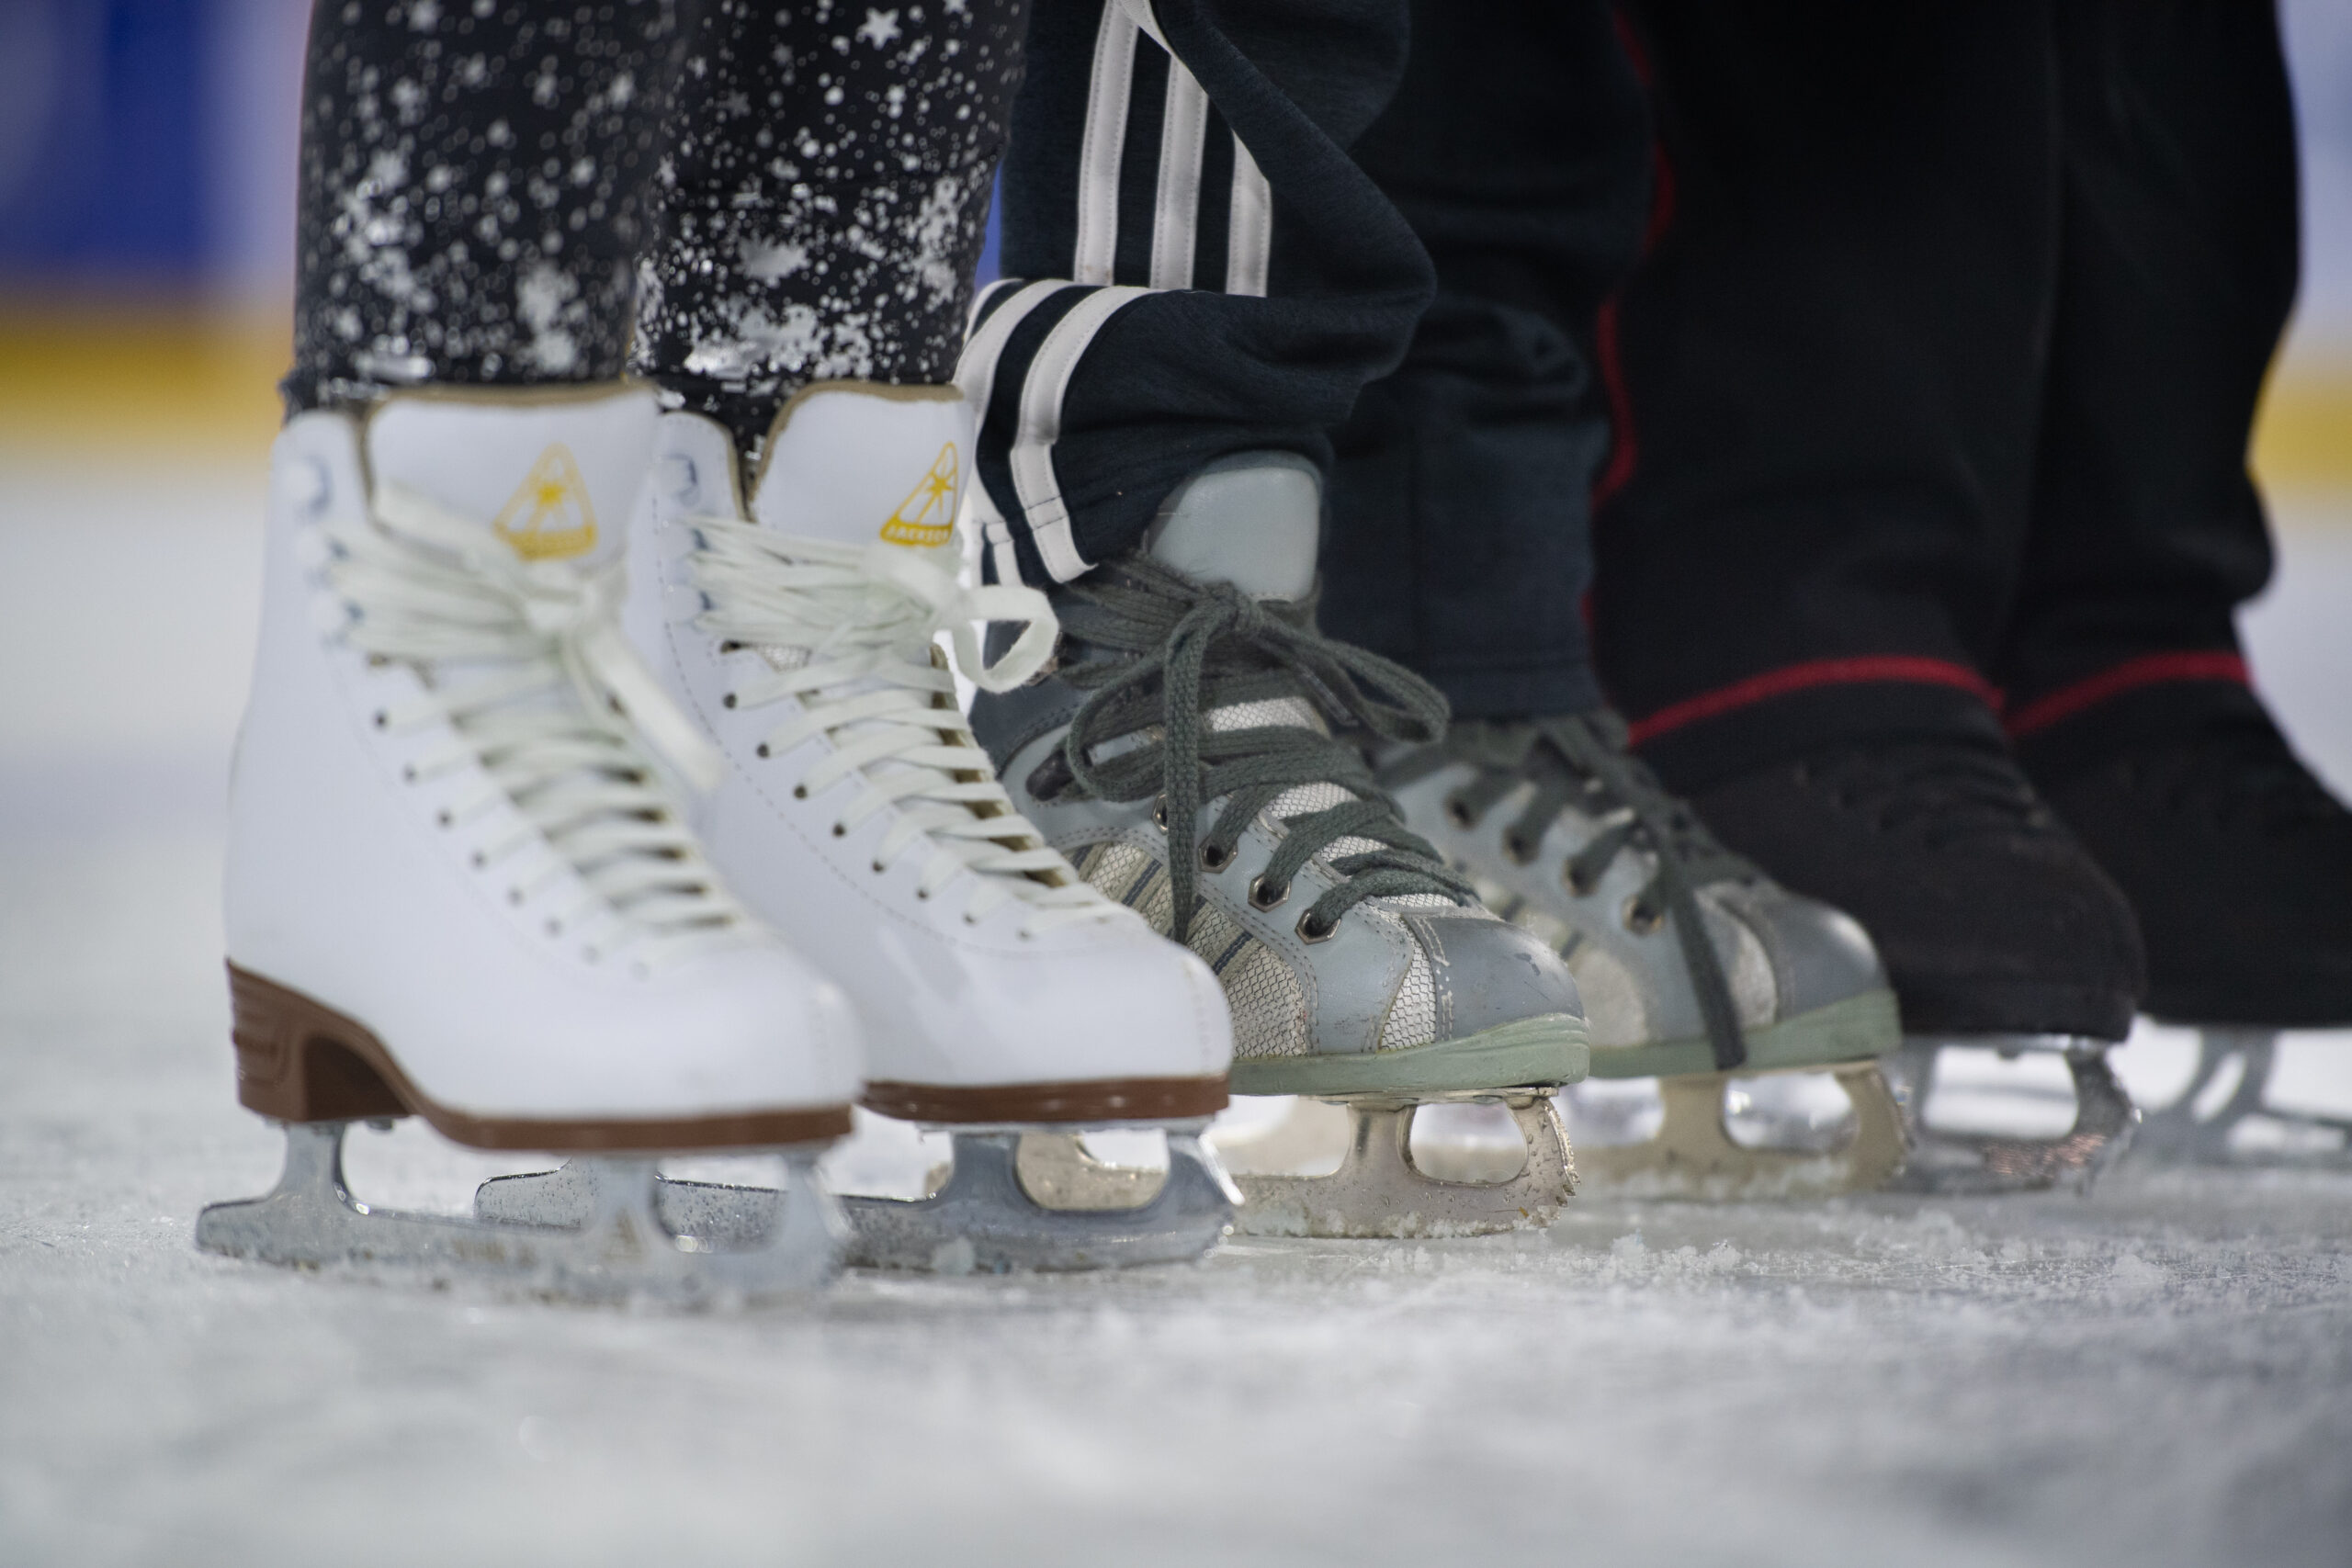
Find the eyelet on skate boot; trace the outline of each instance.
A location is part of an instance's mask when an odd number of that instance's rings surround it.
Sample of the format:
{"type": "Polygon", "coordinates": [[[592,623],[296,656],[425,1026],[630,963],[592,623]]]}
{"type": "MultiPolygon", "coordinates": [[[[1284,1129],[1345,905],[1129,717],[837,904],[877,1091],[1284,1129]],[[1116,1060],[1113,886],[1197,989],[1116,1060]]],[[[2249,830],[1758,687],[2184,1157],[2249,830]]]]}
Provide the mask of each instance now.
{"type": "Polygon", "coordinates": [[[1531,865],[1537,857],[1538,845],[1514,829],[1503,834],[1502,843],[1505,853],[1516,865],[1531,865]]]}
{"type": "Polygon", "coordinates": [[[1155,799],[1151,812],[1151,819],[1155,827],[1164,833],[1169,830],[1169,820],[1166,799],[1164,795],[1155,799]]]}
{"type": "Polygon", "coordinates": [[[1621,919],[1626,930],[1637,935],[1645,936],[1655,934],[1665,923],[1665,912],[1646,906],[1638,895],[1627,899],[1622,908],[1621,919]]]}
{"type": "Polygon", "coordinates": [[[1271,911],[1287,900],[1290,889],[1287,885],[1274,888],[1268,888],[1262,876],[1252,879],[1248,891],[1248,900],[1252,908],[1261,911],[1271,911]]]}
{"type": "Polygon", "coordinates": [[[1310,944],[1317,944],[1329,941],[1338,931],[1338,922],[1319,920],[1313,910],[1309,909],[1301,916],[1294,928],[1301,940],[1310,944]]]}
{"type": "Polygon", "coordinates": [[[1476,828],[1478,818],[1477,814],[1474,813],[1466,802],[1457,796],[1450,798],[1445,802],[1444,808],[1447,818],[1456,827],[1466,830],[1476,828]]]}
{"type": "Polygon", "coordinates": [[[1213,873],[1220,872],[1235,859],[1235,852],[1228,848],[1214,844],[1204,844],[1200,851],[1200,858],[1204,868],[1213,873]]]}

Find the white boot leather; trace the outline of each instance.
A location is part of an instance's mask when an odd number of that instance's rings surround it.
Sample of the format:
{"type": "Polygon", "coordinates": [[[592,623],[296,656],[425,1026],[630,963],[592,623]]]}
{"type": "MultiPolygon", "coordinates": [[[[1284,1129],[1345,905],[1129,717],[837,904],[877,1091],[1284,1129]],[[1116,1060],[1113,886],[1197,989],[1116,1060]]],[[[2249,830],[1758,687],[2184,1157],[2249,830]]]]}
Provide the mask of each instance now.
{"type": "Polygon", "coordinates": [[[1053,621],[1041,595],[1021,588],[958,589],[952,520],[972,470],[970,414],[954,389],[825,383],[803,391],[780,415],[747,505],[730,437],[695,414],[665,414],[630,543],[628,631],[664,683],[726,754],[727,776],[697,807],[696,827],[738,896],[850,991],[869,1046],[868,1104],[893,1114],[944,1122],[1162,1120],[1204,1114],[1223,1104],[1231,1034],[1224,995],[1205,964],[1089,886],[1012,810],[958,710],[933,636],[950,629],[966,672],[988,685],[1024,677],[1050,651],[1053,621]],[[992,671],[981,670],[973,620],[1030,620],[1032,629],[992,671]]]}
{"type": "MultiPolygon", "coordinates": [[[[401,394],[361,423],[334,412],[299,416],[276,444],[260,652],[235,762],[226,886],[228,955],[239,983],[241,1053],[249,1076],[270,1066],[242,1047],[262,1010],[313,1007],[358,1027],[381,1046],[404,1104],[462,1142],[549,1148],[699,1146],[796,1141],[843,1132],[861,1066],[854,1016],[842,993],[729,898],[701,855],[643,746],[660,695],[639,666],[632,684],[615,616],[624,526],[650,449],[655,412],[650,392],[607,386],[561,393],[401,394]]],[[[312,1120],[269,1083],[247,1083],[246,1102],[289,1120],[312,1120]]]]}

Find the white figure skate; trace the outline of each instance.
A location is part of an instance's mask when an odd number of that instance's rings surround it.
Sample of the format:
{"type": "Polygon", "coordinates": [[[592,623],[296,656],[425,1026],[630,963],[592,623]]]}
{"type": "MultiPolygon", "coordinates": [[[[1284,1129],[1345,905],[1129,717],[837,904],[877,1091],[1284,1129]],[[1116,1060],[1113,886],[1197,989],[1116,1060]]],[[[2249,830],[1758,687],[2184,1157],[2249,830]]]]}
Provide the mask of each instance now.
{"type": "Polygon", "coordinates": [[[1413,829],[1438,847],[1497,913],[1539,935],[1575,972],[1591,1033],[1592,1079],[1566,1094],[1584,1178],[1616,1195],[1712,1200],[1815,1197],[1883,1186],[1901,1169],[1906,1149],[1902,1114],[1877,1062],[1901,1041],[1895,999],[1866,933],[1839,911],[1789,893],[1727,850],[1625,750],[1622,722],[1607,712],[1528,722],[1456,721],[1442,744],[1386,750],[1378,773],[1413,829]],[[1657,1080],[1655,1101],[1634,1092],[1645,1077],[1657,1080]]]}
{"type": "Polygon", "coordinates": [[[1340,1126],[1329,1176],[1310,1176],[1291,1133],[1222,1146],[1242,1170],[1244,1231],[1334,1235],[1453,1235],[1547,1224],[1574,1188],[1553,1091],[1586,1071],[1585,1034],[1573,978],[1553,952],[1492,915],[1400,820],[1336,725],[1368,725],[1426,737],[1442,724],[1442,700],[1407,671],[1317,634],[1308,613],[1321,507],[1315,470],[1285,455],[1257,455],[1214,465],[1170,498],[1144,551],[1106,564],[1056,596],[1065,636],[1052,678],[975,699],[974,719],[1018,805],[1097,886],[1187,944],[1218,974],[1236,1019],[1235,1090],[1338,1101],[1353,1112],[1353,1127],[1340,1126]],[[1441,1100],[1489,1101],[1509,1111],[1521,1143],[1488,1180],[1419,1164],[1411,1134],[1416,1107],[1441,1100]]]}
{"type": "Polygon", "coordinates": [[[812,1176],[820,1148],[847,1131],[860,1063],[847,1001],[725,894],[654,770],[649,737],[695,770],[695,735],[629,653],[616,619],[618,527],[651,445],[650,395],[611,387],[556,392],[396,395],[362,422],[328,412],[296,418],[277,443],[260,649],[232,788],[226,919],[241,1101],[288,1128],[286,1173],[268,1197],[207,1208],[197,1238],[207,1250],[290,1264],[378,1263],[496,1275],[575,1295],[751,1293],[820,1283],[836,1267],[841,1222],[812,1176]],[[341,1179],[340,1145],[348,1122],[415,1114],[465,1145],[578,1154],[585,1201],[571,1226],[518,1226],[386,1213],[353,1200],[341,1179]],[[654,1157],[668,1151],[778,1149],[789,1170],[786,1204],[765,1225],[725,1238],[676,1233],[654,1209],[654,1157]]]}
{"type": "MultiPolygon", "coordinates": [[[[1064,1269],[1195,1258],[1229,1226],[1231,1192],[1197,1135],[1225,1102],[1231,1036],[1223,997],[1207,968],[1091,887],[1017,815],[967,725],[933,637],[950,632],[965,671],[986,688],[1034,675],[1053,646],[1054,622],[1042,594],[1020,587],[961,588],[953,525],[969,468],[970,415],[955,389],[822,383],[803,390],[778,416],[747,505],[737,491],[738,457],[723,428],[694,414],[667,415],[631,543],[628,631],[663,682],[725,755],[728,775],[700,808],[703,839],[731,887],[847,988],[866,1028],[870,1109],[956,1134],[945,1185],[923,1201],[850,1198],[854,1261],[875,1266],[1064,1269]],[[1165,1127],[1170,1151],[1164,1182],[1094,1164],[1075,1138],[1085,1128],[1165,1127]],[[984,667],[974,622],[1025,624],[1011,653],[984,667]]],[[[669,1190],[713,1215],[759,1213],[755,1190],[669,1190]]],[[[481,1201],[519,1214],[548,1196],[503,1181],[481,1201]]]]}

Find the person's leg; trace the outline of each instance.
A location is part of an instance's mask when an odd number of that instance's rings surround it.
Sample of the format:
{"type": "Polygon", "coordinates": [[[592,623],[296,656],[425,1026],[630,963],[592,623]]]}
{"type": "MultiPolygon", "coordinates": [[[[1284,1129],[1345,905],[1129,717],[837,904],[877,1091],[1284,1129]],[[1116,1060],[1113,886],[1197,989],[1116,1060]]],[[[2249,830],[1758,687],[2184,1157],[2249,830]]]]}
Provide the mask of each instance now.
{"type": "Polygon", "coordinates": [[[933,387],[952,383],[1012,103],[1021,75],[1026,6],[1019,0],[971,0],[928,14],[709,0],[675,106],[653,204],[656,236],[644,262],[637,364],[683,407],[725,424],[747,464],[755,464],[777,412],[805,385],[831,380],[933,387]]]}
{"type": "MultiPolygon", "coordinates": [[[[2089,1134],[2122,1124],[2094,1043],[2124,1036],[2142,981],[2137,933],[2121,896],[2040,802],[2006,748],[1988,666],[2006,626],[2027,527],[2060,254],[2057,86],[2050,0],[1889,6],[1781,0],[1734,7],[1643,6],[1640,31],[1657,74],[1666,157],[1660,239],[1602,334],[1621,420],[1596,530],[1595,641],[1603,682],[1627,713],[1637,749],[1727,843],[1790,886],[1851,912],[1871,931],[1921,1049],[1958,1036],[2072,1043],[2089,1134]]],[[[1996,1163],[2030,1170],[2113,1144],[2088,1134],[1996,1163]]]]}
{"type": "MultiPolygon", "coordinates": [[[[1587,1170],[1700,1197],[1790,1190],[1790,1165],[1781,1150],[1734,1146],[1724,1135],[1723,1073],[1867,1060],[1898,1043],[1894,996],[1853,922],[1770,887],[1751,864],[1724,852],[1629,754],[1590,669],[1582,604],[1590,581],[1589,490],[1609,446],[1608,412],[1591,369],[1598,314],[1636,258],[1650,220],[1650,126],[1643,87],[1608,5],[1540,5],[1472,10],[1428,0],[1416,6],[1414,51],[1399,96],[1356,149],[1359,160],[1404,211],[1435,261],[1440,288],[1399,370],[1369,387],[1339,435],[1320,618],[1328,628],[1407,663],[1447,693],[1455,716],[1443,743],[1384,749],[1381,775],[1413,827],[1469,874],[1491,907],[1544,939],[1578,976],[1600,1077],[1666,1077],[1666,1116],[1655,1139],[1605,1150],[1577,1132],[1587,1170]]],[[[1795,1156],[1814,1190],[1877,1185],[1901,1156],[1895,1109],[1871,1066],[1844,1067],[1864,1131],[1840,1160],[1811,1147],[1795,1156]]]]}
{"type": "Polygon", "coordinates": [[[1591,369],[1593,321],[1638,254],[1649,211],[1647,106],[1605,4],[1508,6],[1477,11],[1430,0],[1414,6],[1412,58],[1396,100],[1355,148],[1358,161],[1410,222],[1435,264],[1439,288],[1399,369],[1367,387],[1338,433],[1320,620],[1328,631],[1408,663],[1445,693],[1457,717],[1584,712],[1602,704],[1586,645],[1582,602],[1591,576],[1589,493],[1608,444],[1608,421],[1591,369]]]}
{"type": "Polygon", "coordinates": [[[411,1263],[513,1273],[541,1288],[613,1294],[808,1287],[831,1271],[839,1245],[814,1181],[816,1148],[847,1133],[859,1078],[858,1025],[838,992],[726,893],[664,777],[707,761],[661,694],[618,653],[611,571],[652,446],[653,395],[621,381],[631,255],[673,36],[663,4],[319,6],[305,96],[297,361],[273,466],[259,647],[231,787],[224,915],[242,1102],[287,1127],[286,1178],[268,1200],[207,1210],[198,1240],[212,1249],[288,1262],[411,1263]],[[350,1121],[412,1114],[472,1147],[576,1151],[588,1164],[570,1179],[592,1202],[571,1227],[521,1232],[356,1207],[342,1190],[336,1153],[350,1121]],[[763,1239],[741,1248],[661,1247],[652,1162],[664,1152],[764,1145],[786,1152],[795,1191],[763,1239]]]}
{"type": "Polygon", "coordinates": [[[1984,665],[1998,644],[2028,513],[2058,236],[2053,96],[2046,4],[2037,0],[1874,6],[1826,0],[1779,0],[1759,6],[1641,7],[1641,37],[1656,73],[1663,140],[1658,241],[1615,309],[1603,348],[1620,419],[1596,533],[1595,640],[1604,682],[1667,782],[1685,790],[1853,735],[1928,734],[2000,739],[1984,665]]]}
{"type": "Polygon", "coordinates": [[[953,379],[992,180],[1021,65],[1022,0],[884,9],[719,0],[695,36],[660,189],[638,362],[667,402],[630,542],[626,626],[637,649],[726,764],[697,814],[712,858],[739,898],[843,987],[867,1029],[866,1107],[899,1119],[961,1125],[949,1183],[924,1202],[852,1199],[860,1261],[927,1269],[941,1256],[983,1269],[1096,1267],[1198,1257],[1229,1223],[1228,1201],[1189,1135],[1226,1101],[1230,1024],[1208,968],[1085,883],[1013,808],[954,700],[955,680],[934,661],[934,637],[948,632],[966,674],[985,686],[1021,679],[1044,659],[1052,620],[1035,590],[960,587],[954,525],[972,472],[972,419],[953,379]],[[1170,1169],[1150,1209],[1088,1209],[1075,1133],[1103,1125],[1169,1127],[1170,1169]],[[1012,1173],[1035,1156],[1006,1125],[1053,1125],[1070,1207],[1012,1173]],[[1025,620],[1036,631],[990,667],[970,647],[974,619],[1025,620]]]}
{"type": "Polygon", "coordinates": [[[2009,636],[1993,671],[2008,694],[2007,724],[2030,774],[2132,897],[2149,944],[2149,1009],[2160,1016],[2214,1024],[2335,1024],[2352,1020],[2352,820],[2294,758],[2249,685],[2232,616],[2266,581],[2272,560],[2261,502],[2246,472],[2247,444],[2263,378],[2294,297],[2297,236],[2294,123],[2272,8],[2199,0],[2162,4],[2076,0],[2058,10],[2065,182],[2063,258],[2033,522],[2009,636]]]}
{"type": "Polygon", "coordinates": [[[498,0],[493,4],[348,5],[319,0],[311,28],[300,155],[294,367],[283,388],[293,413],[414,386],[501,386],[608,381],[622,373],[629,336],[636,257],[645,239],[646,190],[654,172],[662,116],[684,43],[681,10],[695,0],[498,0]]]}
{"type": "Polygon", "coordinates": [[[1196,0],[1052,0],[1037,7],[1006,180],[1005,278],[982,299],[961,378],[984,413],[979,449],[990,573],[1052,583],[1063,637],[1049,679],[975,701],[974,718],[1022,808],[1107,894],[1136,908],[1216,969],[1234,1012],[1238,1091],[1366,1098],[1361,1116],[1396,1118],[1397,1103],[1463,1091],[1515,1100],[1538,1154],[1515,1180],[1495,1188],[1430,1187],[1402,1159],[1395,1126],[1363,1128],[1333,1188],[1308,1196],[1261,1186],[1272,1224],[1391,1235],[1400,1226],[1494,1228],[1557,1207],[1568,1170],[1543,1096],[1586,1066],[1574,980],[1556,954],[1527,933],[1488,917],[1467,885],[1399,820],[1343,727],[1431,740],[1444,725],[1444,700],[1405,669],[1319,633],[1313,607],[1329,436],[1366,382],[1394,367],[1430,293],[1430,263],[1405,220],[1350,152],[1392,96],[1406,60],[1407,7],[1284,0],[1213,9],[1196,0]]]}
{"type": "Polygon", "coordinates": [[[1050,0],[1035,7],[1029,40],[1029,81],[1018,102],[1004,182],[1003,276],[982,299],[966,363],[967,383],[983,400],[979,469],[1000,521],[990,523],[989,570],[1005,581],[1064,581],[1136,545],[1168,492],[1212,461],[1243,452],[1288,451],[1327,467],[1329,428],[1345,418],[1363,385],[1396,364],[1430,293],[1430,262],[1405,222],[1347,151],[1385,107],[1403,68],[1407,32],[1403,0],[1366,6],[1293,0],[1215,10],[1197,0],[1050,0]]]}

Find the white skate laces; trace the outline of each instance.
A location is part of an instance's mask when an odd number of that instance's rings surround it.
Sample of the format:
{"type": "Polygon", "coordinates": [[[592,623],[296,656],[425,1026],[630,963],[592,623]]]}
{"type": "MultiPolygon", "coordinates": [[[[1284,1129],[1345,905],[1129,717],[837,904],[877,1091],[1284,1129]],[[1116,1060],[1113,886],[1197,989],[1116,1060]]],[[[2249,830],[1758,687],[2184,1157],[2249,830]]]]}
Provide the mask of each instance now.
{"type": "Polygon", "coordinates": [[[731,707],[754,708],[794,698],[802,710],[765,736],[758,755],[782,759],[812,737],[825,736],[832,747],[794,782],[795,798],[809,798],[854,775],[865,785],[836,819],[838,836],[893,806],[899,813],[876,849],[874,869],[880,874],[919,845],[924,853],[916,896],[930,898],[965,871],[973,874],[963,919],[975,925],[1009,901],[1023,905],[1023,938],[1062,925],[1113,917],[1121,908],[1089,885],[1018,815],[956,703],[954,677],[933,655],[936,633],[948,631],[963,671],[985,691],[1001,692],[1022,683],[1043,667],[1055,643],[1056,622],[1044,596],[1033,589],[999,585],[967,588],[928,558],[884,543],[863,547],[783,534],[765,526],[715,516],[682,519],[700,538],[692,571],[709,605],[695,624],[726,643],[760,649],[775,668],[740,682],[725,699],[731,707]],[[1017,622],[1025,628],[1014,647],[993,665],[983,662],[975,621],[1017,622]]]}
{"type": "Polygon", "coordinates": [[[541,839],[554,851],[516,876],[508,897],[522,905],[575,873],[585,896],[548,913],[549,932],[577,939],[590,962],[624,955],[648,968],[742,936],[749,920],[708,866],[640,743],[649,742],[698,788],[713,784],[725,762],[637,660],[616,620],[622,592],[618,562],[601,570],[557,560],[525,561],[497,535],[396,485],[383,486],[373,509],[375,525],[323,525],[324,575],[345,607],[345,637],[368,655],[415,666],[428,692],[385,706],[373,716],[379,728],[395,733],[447,723],[452,739],[413,760],[406,777],[423,784],[479,765],[483,782],[443,808],[441,826],[462,830],[504,801],[516,814],[513,829],[476,847],[474,863],[484,869],[513,862],[541,839]]]}

